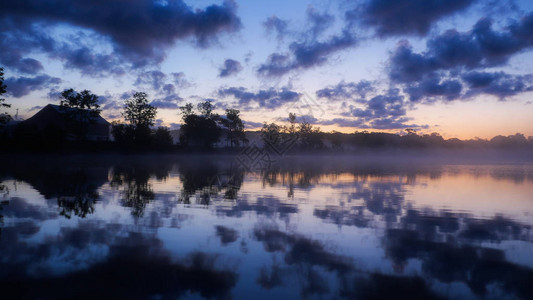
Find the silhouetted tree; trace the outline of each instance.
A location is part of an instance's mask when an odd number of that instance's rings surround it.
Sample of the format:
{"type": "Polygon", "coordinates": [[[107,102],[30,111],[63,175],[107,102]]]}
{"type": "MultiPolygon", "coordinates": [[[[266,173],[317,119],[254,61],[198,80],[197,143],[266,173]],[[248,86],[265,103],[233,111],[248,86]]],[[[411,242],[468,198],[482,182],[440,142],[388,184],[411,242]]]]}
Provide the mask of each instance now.
{"type": "Polygon", "coordinates": [[[68,117],[72,119],[75,123],[77,135],[79,139],[85,139],[89,124],[95,122],[101,111],[98,102],[98,96],[94,95],[88,90],[84,90],[79,93],[72,89],[67,89],[62,92],[60,98],[61,99],[60,104],[61,109],[67,113],[68,117]]]}
{"type": "Polygon", "coordinates": [[[153,143],[155,147],[159,150],[163,150],[168,149],[173,145],[173,140],[171,135],[170,132],[167,127],[158,127],[158,128],[154,133],[154,138],[153,143]]]}
{"type": "Polygon", "coordinates": [[[118,166],[113,169],[111,173],[111,180],[110,185],[115,188],[122,189],[122,198],[121,203],[123,206],[131,208],[132,215],[136,217],[142,217],[147,204],[155,198],[152,184],[149,182],[151,174],[149,169],[133,164],[133,165],[125,167],[118,166]]]}
{"type": "Polygon", "coordinates": [[[264,124],[260,132],[261,139],[262,139],[265,145],[269,145],[273,147],[277,147],[282,141],[282,130],[283,128],[281,126],[274,123],[269,123],[271,124],[264,123],[264,124]]]}
{"type": "Polygon", "coordinates": [[[408,128],[404,130],[406,131],[408,135],[416,135],[416,130],[411,128],[408,128]]]}
{"type": "Polygon", "coordinates": [[[321,132],[319,127],[315,128],[307,121],[303,121],[298,127],[298,133],[300,145],[303,149],[319,149],[323,147],[322,136],[321,132]]]}
{"type": "Polygon", "coordinates": [[[114,121],[111,126],[111,133],[116,143],[122,147],[126,149],[130,149],[134,145],[135,139],[135,131],[133,126],[126,124],[124,124],[114,121]]]}
{"type": "Polygon", "coordinates": [[[184,121],[186,117],[193,114],[193,107],[192,103],[188,103],[183,106],[179,108],[181,112],[180,113],[182,114],[182,118],[184,121]]]}
{"type": "Polygon", "coordinates": [[[515,135],[511,135],[506,137],[505,136],[499,135],[494,137],[489,141],[492,146],[501,148],[505,148],[522,147],[527,146],[528,142],[528,141],[523,134],[517,133],[515,135]]]}
{"type": "Polygon", "coordinates": [[[419,136],[414,129],[410,128],[405,129],[408,135],[404,135],[402,138],[406,146],[411,147],[419,147],[424,145],[422,138],[422,136],[419,136]]]}
{"type": "Polygon", "coordinates": [[[342,133],[336,131],[332,131],[325,137],[328,137],[331,143],[331,147],[334,149],[342,149],[342,145],[343,137],[342,133]]]}
{"type": "MultiPolygon", "coordinates": [[[[0,68],[0,108],[8,108],[12,106],[9,104],[4,103],[6,99],[2,98],[1,98],[3,94],[5,94],[7,90],[7,86],[4,83],[4,70],[1,66],[0,68]]],[[[10,121],[11,120],[11,116],[6,112],[2,113],[1,111],[0,114],[0,125],[4,124],[10,121]]]]}
{"type": "Polygon", "coordinates": [[[94,213],[95,208],[95,204],[99,197],[98,191],[98,185],[91,183],[87,177],[86,172],[78,171],[69,174],[62,179],[66,187],[61,192],[61,193],[57,198],[58,207],[60,208],[60,215],[70,219],[72,215],[84,218],[89,214],[94,213]]]}
{"type": "Polygon", "coordinates": [[[296,125],[296,115],[292,113],[289,113],[289,119],[288,117],[289,125],[287,126],[281,126],[274,123],[269,124],[265,123],[262,128],[260,135],[265,145],[275,152],[280,155],[290,150],[293,146],[297,144],[298,140],[298,131],[296,125]]]}
{"type": "Polygon", "coordinates": [[[198,104],[197,107],[197,108],[202,116],[208,118],[212,118],[215,116],[212,112],[214,109],[214,105],[210,102],[212,101],[205,101],[203,102],[198,104]]]}
{"type": "Polygon", "coordinates": [[[214,107],[211,102],[207,101],[198,104],[197,108],[200,112],[199,116],[192,111],[192,104],[187,104],[180,108],[184,124],[181,126],[180,139],[180,144],[184,146],[197,146],[207,148],[212,148],[214,144],[220,140],[221,133],[221,129],[216,122],[220,119],[218,115],[212,113],[214,107]]]}
{"type": "Polygon", "coordinates": [[[147,97],[149,96],[143,92],[136,92],[131,99],[126,100],[124,110],[122,113],[122,115],[126,121],[136,128],[144,126],[145,127],[154,126],[155,117],[157,112],[157,108],[149,104],[147,97]]]}
{"type": "Polygon", "coordinates": [[[239,115],[241,111],[234,109],[226,109],[226,114],[225,118],[221,118],[221,122],[223,126],[227,129],[227,133],[226,140],[230,143],[230,147],[239,146],[242,141],[243,145],[248,143],[248,140],[245,135],[244,129],[244,125],[239,115]]]}
{"type": "Polygon", "coordinates": [[[148,146],[151,141],[151,131],[150,126],[154,125],[157,109],[157,108],[149,104],[147,93],[141,92],[136,92],[131,99],[127,99],[122,115],[132,128],[128,130],[133,130],[133,143],[137,146],[148,146]]]}
{"type": "Polygon", "coordinates": [[[296,122],[296,114],[292,113],[289,113],[288,122],[289,120],[289,126],[285,127],[285,131],[290,135],[296,135],[297,131],[296,122]]]}
{"type": "Polygon", "coordinates": [[[444,144],[444,140],[442,136],[438,133],[434,132],[430,134],[424,134],[422,137],[423,141],[425,146],[434,147],[438,147],[443,145],[444,144]]]}

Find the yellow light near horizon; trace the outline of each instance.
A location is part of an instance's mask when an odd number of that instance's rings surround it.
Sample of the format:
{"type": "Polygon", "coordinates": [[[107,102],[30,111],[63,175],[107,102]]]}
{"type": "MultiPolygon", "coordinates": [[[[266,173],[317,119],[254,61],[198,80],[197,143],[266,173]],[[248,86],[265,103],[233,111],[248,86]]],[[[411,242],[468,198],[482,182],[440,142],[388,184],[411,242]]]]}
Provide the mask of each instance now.
{"type": "Polygon", "coordinates": [[[446,138],[456,137],[462,139],[471,139],[476,137],[489,139],[498,135],[512,135],[516,133],[523,133],[526,137],[533,136],[533,104],[528,104],[524,101],[498,101],[485,98],[467,102],[455,102],[447,104],[421,105],[416,110],[409,113],[417,122],[433,125],[437,124],[439,125],[430,127],[431,131],[438,132],[446,138]]]}

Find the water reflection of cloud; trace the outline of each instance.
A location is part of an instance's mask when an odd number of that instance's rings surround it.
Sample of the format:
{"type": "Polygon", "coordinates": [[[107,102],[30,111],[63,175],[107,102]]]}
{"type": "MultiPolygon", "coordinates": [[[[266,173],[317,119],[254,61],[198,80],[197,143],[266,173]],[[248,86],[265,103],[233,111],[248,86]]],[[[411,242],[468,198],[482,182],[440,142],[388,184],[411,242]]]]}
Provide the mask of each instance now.
{"type": "Polygon", "coordinates": [[[140,291],[141,281],[161,295],[176,297],[197,293],[206,297],[227,297],[240,278],[253,272],[253,287],[267,291],[291,290],[303,297],[388,297],[409,294],[413,297],[434,298],[451,296],[442,291],[459,284],[476,296],[490,298],[502,294],[525,298],[533,296],[525,282],[532,279],[529,252],[509,249],[515,245],[533,245],[530,219],[533,166],[418,165],[386,163],[376,164],[350,160],[327,162],[303,160],[278,165],[264,173],[245,173],[236,169],[225,159],[211,159],[207,156],[197,160],[182,158],[149,159],[145,162],[128,159],[95,162],[85,165],[56,165],[51,173],[39,166],[34,176],[31,169],[0,170],[5,176],[29,183],[43,195],[24,196],[29,187],[23,184],[9,195],[1,213],[4,217],[0,239],[0,285],[8,291],[22,292],[23,285],[36,287],[26,297],[48,293],[52,296],[72,296],[69,287],[63,295],[58,292],[65,283],[91,296],[108,297],[120,292],[139,297],[150,296],[140,291]],[[125,292],[103,280],[106,272],[127,280],[125,292]],[[93,280],[111,292],[105,296],[81,286],[83,280],[93,280]],[[245,265],[231,268],[220,263],[235,258],[245,265]],[[204,283],[192,282],[191,278],[206,278],[204,283]],[[521,253],[526,259],[511,257],[513,253],[521,253]],[[181,283],[169,282],[169,278],[179,278],[181,283]],[[250,264],[247,257],[262,260],[250,264]],[[362,235],[369,235],[372,242],[364,241],[362,235]],[[49,174],[58,178],[37,178],[49,174]],[[161,274],[149,279],[151,273],[161,274]]]}
{"type": "Polygon", "coordinates": [[[132,298],[143,298],[152,296],[177,297],[182,296],[189,292],[198,293],[204,297],[224,297],[228,296],[237,279],[235,272],[218,265],[216,257],[202,252],[191,253],[183,259],[175,260],[168,251],[163,248],[163,243],[152,234],[135,232],[118,224],[103,224],[92,222],[84,222],[74,228],[62,228],[57,237],[47,239],[46,243],[33,245],[21,240],[13,240],[8,236],[21,236],[21,232],[27,232],[27,226],[7,227],[8,238],[2,238],[2,258],[0,272],[0,286],[6,295],[17,295],[27,298],[70,298],[77,297],[100,298],[121,297],[132,298]]]}

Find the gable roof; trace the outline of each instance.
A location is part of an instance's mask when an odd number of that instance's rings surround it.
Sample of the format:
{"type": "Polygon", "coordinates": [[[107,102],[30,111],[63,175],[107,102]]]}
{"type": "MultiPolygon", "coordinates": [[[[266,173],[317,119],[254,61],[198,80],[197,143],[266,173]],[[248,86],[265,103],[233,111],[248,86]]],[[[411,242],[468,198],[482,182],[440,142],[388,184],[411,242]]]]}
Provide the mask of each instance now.
{"type": "MultiPolygon", "coordinates": [[[[68,114],[75,111],[81,111],[82,109],[63,107],[53,104],[48,104],[28,120],[29,120],[38,114],[42,111],[47,110],[51,108],[52,109],[56,112],[68,118],[68,114]]],[[[99,124],[105,125],[109,125],[110,123],[98,114],[94,119],[94,123],[99,124]]]]}

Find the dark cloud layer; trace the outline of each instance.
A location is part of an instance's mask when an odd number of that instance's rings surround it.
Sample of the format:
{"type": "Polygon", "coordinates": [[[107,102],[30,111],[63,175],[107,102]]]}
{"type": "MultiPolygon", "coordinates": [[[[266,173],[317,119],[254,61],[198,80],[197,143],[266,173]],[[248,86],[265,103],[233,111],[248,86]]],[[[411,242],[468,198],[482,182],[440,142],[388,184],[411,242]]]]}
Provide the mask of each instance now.
{"type": "Polygon", "coordinates": [[[185,76],[182,72],[178,73],[171,73],[169,77],[166,73],[157,70],[142,72],[136,79],[135,85],[149,87],[155,92],[155,99],[150,104],[162,109],[175,109],[179,108],[179,103],[182,99],[178,94],[178,88],[187,88],[189,83],[186,81],[185,76]]]}
{"type": "Polygon", "coordinates": [[[365,109],[358,108],[352,109],[350,115],[363,121],[369,128],[382,129],[397,129],[411,127],[413,126],[404,123],[411,120],[405,117],[407,104],[405,103],[404,96],[401,96],[398,89],[390,89],[387,93],[374,96],[365,103],[365,109]]]}
{"type": "Polygon", "coordinates": [[[251,92],[243,87],[230,87],[218,89],[218,96],[225,97],[231,96],[238,100],[238,106],[246,108],[254,103],[263,108],[274,109],[279,107],[287,103],[295,101],[299,99],[301,95],[298,93],[293,91],[286,87],[279,90],[272,88],[255,92],[251,92]]]}
{"type": "Polygon", "coordinates": [[[165,50],[179,40],[192,39],[201,47],[206,47],[222,33],[235,31],[241,27],[240,20],[236,14],[236,5],[231,1],[226,1],[221,5],[212,5],[202,9],[193,9],[180,0],[166,2],[146,0],[128,1],[117,0],[105,1],[79,1],[57,0],[40,1],[36,0],[21,0],[0,2],[0,20],[3,30],[1,36],[3,41],[16,40],[17,44],[8,44],[0,56],[0,62],[21,72],[34,73],[42,67],[38,61],[24,56],[34,51],[44,52],[55,58],[63,60],[66,67],[79,69],[88,74],[101,73],[99,69],[112,70],[114,74],[124,72],[120,69],[126,62],[136,67],[161,62],[165,56],[165,50]],[[87,44],[82,34],[75,36],[72,45],[57,40],[45,31],[39,28],[54,26],[59,24],[75,26],[95,33],[104,40],[110,41],[113,48],[113,53],[99,53],[87,44]]]}
{"type": "Polygon", "coordinates": [[[241,63],[237,61],[232,59],[226,59],[223,66],[219,69],[219,77],[228,77],[236,74],[240,72],[242,69],[241,63]]]}
{"type": "Polygon", "coordinates": [[[309,34],[311,38],[316,39],[333,24],[334,20],[333,16],[327,13],[322,13],[311,7],[307,8],[307,17],[309,25],[307,34],[309,34]]]}
{"type": "Polygon", "coordinates": [[[391,129],[418,128],[423,126],[407,123],[412,120],[406,116],[407,110],[412,105],[405,100],[405,96],[401,94],[399,89],[390,89],[382,93],[375,93],[376,90],[369,81],[361,81],[358,83],[346,83],[342,82],[335,86],[317,91],[317,97],[326,98],[332,100],[354,100],[359,106],[350,105],[347,111],[341,114],[344,118],[337,118],[317,122],[318,124],[327,125],[337,125],[343,127],[355,127],[367,129],[371,128],[376,129],[391,129]],[[367,99],[365,99],[368,93],[374,94],[367,99]]]}
{"type": "Polygon", "coordinates": [[[269,17],[263,24],[268,34],[272,34],[275,33],[278,40],[283,40],[285,36],[289,33],[288,26],[288,21],[281,19],[276,16],[272,15],[274,16],[269,17]]]}
{"type": "Polygon", "coordinates": [[[372,85],[372,83],[366,80],[362,80],[356,83],[354,82],[349,82],[347,83],[343,81],[334,86],[332,86],[321,89],[316,92],[317,97],[324,98],[331,100],[342,100],[353,99],[357,97],[365,98],[367,93],[375,91],[375,89],[372,85]]]}
{"type": "Polygon", "coordinates": [[[269,77],[281,76],[291,71],[299,69],[306,69],[324,64],[330,55],[334,53],[356,45],[357,40],[353,34],[345,30],[342,34],[333,36],[324,41],[315,40],[300,42],[295,41],[289,45],[289,53],[274,53],[270,55],[266,63],[260,65],[257,71],[260,75],[269,77]]]}
{"type": "Polygon", "coordinates": [[[437,76],[430,76],[418,82],[414,83],[408,85],[404,90],[410,97],[410,101],[431,100],[438,98],[442,98],[449,101],[459,98],[463,89],[462,84],[458,80],[450,79],[444,79],[437,76]]]}
{"type": "Polygon", "coordinates": [[[470,32],[459,32],[455,30],[450,30],[428,40],[426,52],[414,53],[408,42],[402,42],[390,56],[389,75],[394,82],[407,82],[419,80],[427,73],[442,70],[452,70],[458,68],[463,68],[469,70],[497,66],[506,63],[512,55],[533,46],[533,12],[523,18],[518,22],[514,22],[504,30],[496,31],[492,29],[492,20],[485,18],[479,20],[470,32]]]}
{"type": "Polygon", "coordinates": [[[512,75],[501,72],[479,72],[473,71],[462,75],[462,79],[467,83],[470,89],[466,94],[466,96],[472,96],[480,94],[487,94],[496,96],[501,99],[507,97],[516,95],[520,93],[533,90],[533,77],[530,75],[512,75]]]}
{"type": "MultiPolygon", "coordinates": [[[[289,44],[288,52],[271,53],[266,62],[258,66],[257,73],[262,76],[271,77],[276,77],[284,75],[294,70],[303,69],[308,69],[317,66],[323,65],[328,59],[330,55],[356,45],[358,40],[352,30],[346,27],[339,33],[330,35],[326,37],[322,37],[327,29],[331,28],[334,23],[334,17],[327,13],[321,13],[310,7],[306,13],[307,19],[307,23],[305,31],[290,33],[297,38],[289,44]]],[[[288,35],[287,23],[274,16],[265,21],[266,30],[276,30],[278,38],[282,38],[288,35]]]]}
{"type": "Polygon", "coordinates": [[[33,77],[27,77],[23,76],[19,77],[11,77],[7,78],[4,82],[7,86],[7,94],[17,98],[24,96],[34,91],[39,90],[46,89],[61,83],[61,79],[56,77],[52,77],[47,75],[40,75],[33,77]]]}
{"type": "Polygon", "coordinates": [[[147,85],[151,86],[154,90],[159,90],[164,85],[167,78],[166,74],[158,70],[154,70],[152,71],[147,71],[140,74],[137,78],[135,85],[147,85]]]}
{"type": "Polygon", "coordinates": [[[416,53],[407,41],[400,42],[390,57],[388,69],[388,75],[392,82],[403,86],[403,91],[409,95],[411,101],[432,102],[437,99],[451,100],[468,98],[481,94],[492,95],[502,99],[532,90],[531,75],[513,75],[502,72],[487,72],[485,69],[505,65],[512,56],[531,48],[533,44],[533,12],[518,21],[511,21],[508,26],[500,30],[493,29],[493,23],[491,19],[485,18],[480,19],[469,32],[459,32],[453,29],[431,38],[427,42],[426,51],[416,53]]]}
{"type": "Polygon", "coordinates": [[[478,0],[449,0],[445,1],[439,0],[367,0],[363,5],[356,8],[345,13],[345,18],[352,23],[357,22],[375,29],[377,35],[381,37],[400,35],[417,35],[422,36],[428,33],[433,23],[441,19],[446,16],[451,15],[467,8],[478,0]]]}

